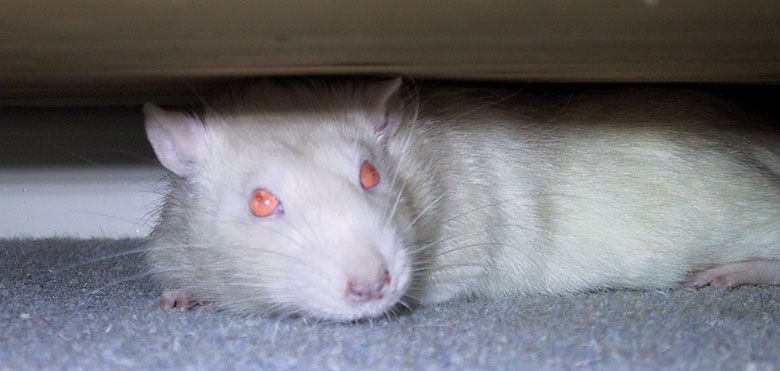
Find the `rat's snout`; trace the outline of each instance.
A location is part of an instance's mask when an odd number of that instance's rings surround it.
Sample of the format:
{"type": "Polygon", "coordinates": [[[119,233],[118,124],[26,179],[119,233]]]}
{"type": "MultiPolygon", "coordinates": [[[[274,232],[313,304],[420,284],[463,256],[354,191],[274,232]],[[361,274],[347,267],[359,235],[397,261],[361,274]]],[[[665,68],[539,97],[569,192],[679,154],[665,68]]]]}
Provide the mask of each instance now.
{"type": "Polygon", "coordinates": [[[346,282],[345,297],[349,300],[357,303],[370,301],[383,298],[383,290],[391,281],[391,276],[381,255],[376,253],[353,257],[348,264],[347,270],[345,268],[346,278],[346,282]]]}
{"type": "Polygon", "coordinates": [[[365,302],[370,300],[383,298],[382,289],[391,282],[390,272],[385,269],[382,277],[378,277],[368,280],[362,278],[356,279],[349,279],[347,282],[347,290],[346,294],[349,299],[356,302],[365,302]]]}

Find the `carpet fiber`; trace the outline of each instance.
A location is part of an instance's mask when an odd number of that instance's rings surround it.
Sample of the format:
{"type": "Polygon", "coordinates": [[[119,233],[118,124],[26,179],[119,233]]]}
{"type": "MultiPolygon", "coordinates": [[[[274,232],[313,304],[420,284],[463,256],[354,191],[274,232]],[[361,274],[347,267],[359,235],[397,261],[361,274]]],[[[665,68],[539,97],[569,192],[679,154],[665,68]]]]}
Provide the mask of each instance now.
{"type": "Polygon", "coordinates": [[[725,291],[709,288],[699,290],[679,289],[647,292],[611,291],[565,297],[534,296],[510,299],[461,301],[433,307],[420,308],[393,318],[346,324],[331,324],[296,318],[241,317],[204,307],[184,312],[157,308],[158,285],[143,277],[136,277],[142,268],[138,254],[113,255],[142,248],[144,240],[87,240],[49,239],[45,240],[0,240],[0,369],[175,369],[280,369],[390,369],[540,369],[578,368],[685,369],[726,369],[767,370],[780,369],[780,287],[742,287],[725,291]]]}

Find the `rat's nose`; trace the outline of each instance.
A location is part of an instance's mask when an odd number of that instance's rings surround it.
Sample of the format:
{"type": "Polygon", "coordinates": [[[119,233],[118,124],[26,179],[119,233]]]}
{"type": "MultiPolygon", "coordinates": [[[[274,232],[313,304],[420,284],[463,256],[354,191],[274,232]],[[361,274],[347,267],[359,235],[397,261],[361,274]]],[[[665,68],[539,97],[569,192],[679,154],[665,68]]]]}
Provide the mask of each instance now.
{"type": "Polygon", "coordinates": [[[356,302],[365,302],[376,299],[380,299],[383,297],[382,290],[385,286],[391,282],[391,278],[389,273],[385,268],[383,275],[371,279],[361,278],[355,278],[348,280],[346,294],[349,299],[356,302]]]}

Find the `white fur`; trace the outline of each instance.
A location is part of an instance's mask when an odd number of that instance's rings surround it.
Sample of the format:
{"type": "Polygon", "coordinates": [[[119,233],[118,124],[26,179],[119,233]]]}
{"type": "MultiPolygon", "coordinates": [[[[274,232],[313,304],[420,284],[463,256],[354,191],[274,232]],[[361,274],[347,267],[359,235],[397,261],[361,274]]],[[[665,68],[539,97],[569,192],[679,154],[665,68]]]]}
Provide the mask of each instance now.
{"type": "MultiPolygon", "coordinates": [[[[232,101],[221,102],[204,115],[197,140],[196,162],[192,175],[172,176],[172,188],[151,245],[148,261],[170,285],[180,287],[196,297],[242,313],[301,313],[324,319],[347,320],[382,315],[403,302],[435,303],[464,295],[510,295],[522,293],[569,293],[604,288],[663,288],[685,283],[693,272],[740,261],[757,260],[771,262],[780,259],[780,188],[777,171],[780,166],[780,139],[774,134],[739,126],[725,111],[712,112],[722,101],[658,92],[632,91],[555,100],[511,92],[424,88],[406,104],[405,112],[393,112],[398,83],[316,82],[261,83],[232,101]],[[252,216],[247,199],[256,188],[269,189],[281,202],[285,212],[264,219],[252,216]],[[386,268],[391,278],[379,298],[357,303],[345,294],[348,281],[380,282],[386,268]],[[358,173],[363,160],[371,160],[380,171],[380,185],[367,191],[360,187],[358,173]],[[379,117],[403,117],[389,126],[377,121],[379,117]]],[[[151,143],[180,143],[159,130],[150,133],[151,143]]],[[[154,146],[163,163],[179,155],[154,146]]],[[[147,122],[158,123],[159,111],[147,107],[147,122]]],[[[768,263],[769,277],[778,264],[768,263]]]]}

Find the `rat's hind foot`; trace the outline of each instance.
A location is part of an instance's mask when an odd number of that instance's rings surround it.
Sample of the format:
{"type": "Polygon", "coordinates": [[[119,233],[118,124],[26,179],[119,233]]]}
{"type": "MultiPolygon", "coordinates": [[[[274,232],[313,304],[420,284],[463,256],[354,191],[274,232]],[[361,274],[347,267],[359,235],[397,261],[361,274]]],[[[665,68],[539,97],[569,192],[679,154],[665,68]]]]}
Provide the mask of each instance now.
{"type": "Polygon", "coordinates": [[[177,308],[182,311],[186,310],[197,304],[192,300],[192,296],[185,290],[181,289],[165,289],[161,295],[160,300],[160,307],[164,309],[168,309],[177,308]]]}
{"type": "Polygon", "coordinates": [[[780,261],[760,260],[754,260],[735,263],[731,263],[719,266],[696,273],[687,284],[690,287],[698,288],[709,285],[720,287],[733,287],[745,284],[768,285],[780,285],[780,261]]]}

